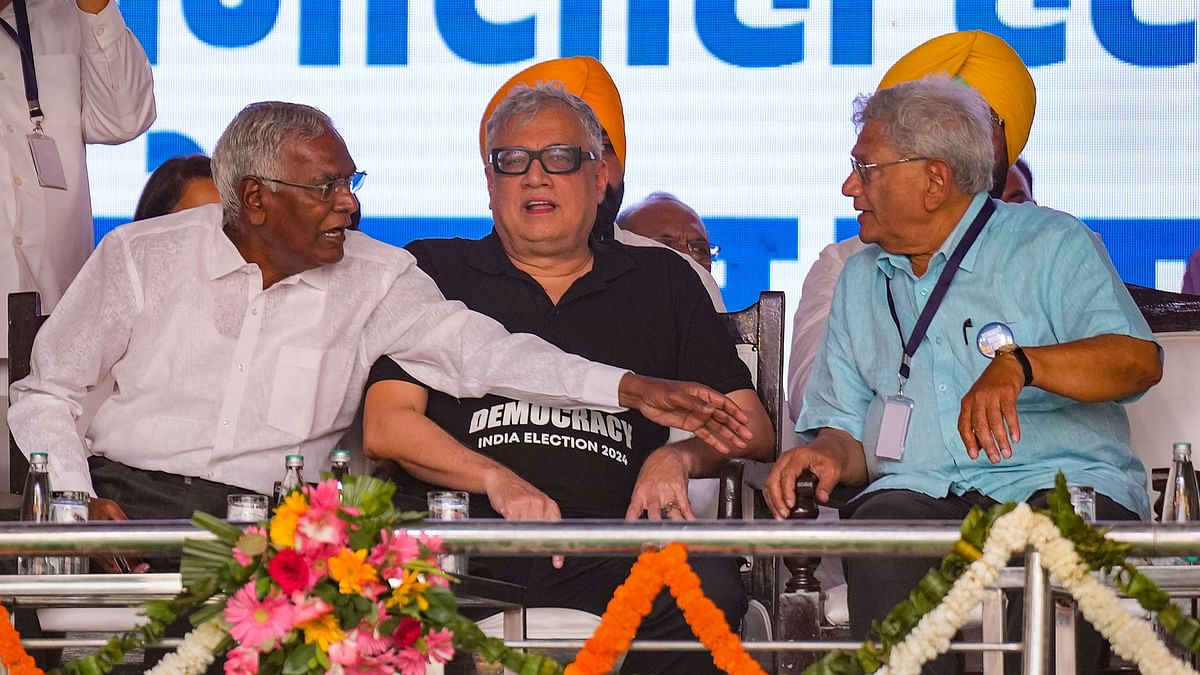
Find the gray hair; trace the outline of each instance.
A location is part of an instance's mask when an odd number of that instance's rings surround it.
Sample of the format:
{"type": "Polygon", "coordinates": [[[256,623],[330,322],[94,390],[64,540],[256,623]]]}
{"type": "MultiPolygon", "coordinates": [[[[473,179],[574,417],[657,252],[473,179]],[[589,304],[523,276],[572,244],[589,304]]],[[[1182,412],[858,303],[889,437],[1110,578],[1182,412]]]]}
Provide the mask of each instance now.
{"type": "Polygon", "coordinates": [[[218,191],[227,218],[235,217],[241,212],[240,183],[245,176],[277,177],[281,174],[280,150],[288,140],[311,140],[335,129],[332,120],[323,112],[313,107],[301,104],[276,101],[263,101],[248,105],[239,112],[218,139],[211,160],[213,179],[218,191]]]}
{"type": "Polygon", "coordinates": [[[586,135],[584,150],[590,151],[600,158],[603,150],[603,132],[600,122],[592,109],[583,99],[568,91],[560,81],[538,82],[533,88],[523,84],[516,84],[495,109],[487,122],[485,130],[485,144],[489,152],[493,147],[495,136],[504,128],[514,124],[521,126],[530,122],[534,116],[550,105],[561,105],[574,114],[582,125],[586,135]]]}
{"type": "Polygon", "coordinates": [[[994,154],[989,105],[975,90],[942,74],[928,76],[921,80],[902,83],[856,99],[853,120],[859,132],[869,122],[877,122],[885,141],[902,157],[925,157],[942,159],[950,166],[955,183],[962,192],[970,195],[991,189],[993,181],[994,154]]]}

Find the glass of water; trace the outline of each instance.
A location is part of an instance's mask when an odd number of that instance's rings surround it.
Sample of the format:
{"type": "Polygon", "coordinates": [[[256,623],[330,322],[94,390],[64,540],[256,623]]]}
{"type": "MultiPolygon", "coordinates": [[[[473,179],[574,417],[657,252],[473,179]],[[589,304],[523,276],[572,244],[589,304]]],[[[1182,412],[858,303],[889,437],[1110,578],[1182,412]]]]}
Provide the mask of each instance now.
{"type": "Polygon", "coordinates": [[[255,523],[268,519],[268,499],[265,495],[251,494],[236,494],[227,496],[227,510],[226,519],[231,522],[238,523],[255,523]]]}
{"type": "Polygon", "coordinates": [[[1095,522],[1096,508],[1095,491],[1093,487],[1087,486],[1068,486],[1072,505],[1076,513],[1083,518],[1084,521],[1090,523],[1095,522]]]}
{"type": "MultiPolygon", "coordinates": [[[[427,493],[427,501],[430,520],[450,520],[467,519],[469,511],[469,494],[464,491],[432,491],[427,493]]],[[[451,574],[461,575],[467,572],[467,558],[465,554],[447,554],[439,556],[439,563],[443,570],[451,574]]]]}

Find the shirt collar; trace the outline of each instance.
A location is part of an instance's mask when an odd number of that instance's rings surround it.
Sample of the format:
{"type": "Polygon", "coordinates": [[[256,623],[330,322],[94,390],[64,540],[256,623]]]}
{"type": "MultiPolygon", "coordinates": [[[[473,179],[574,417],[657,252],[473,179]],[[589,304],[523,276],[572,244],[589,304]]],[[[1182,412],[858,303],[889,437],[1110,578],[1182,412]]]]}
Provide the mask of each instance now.
{"type": "MultiPolygon", "coordinates": [[[[210,230],[205,263],[205,272],[209,280],[214,280],[242,270],[261,271],[258,265],[246,261],[232,241],[225,233],[223,227],[223,215],[218,204],[200,207],[207,210],[216,209],[217,215],[210,230]]],[[[327,290],[330,265],[323,265],[282,279],[276,284],[293,285],[301,281],[318,290],[327,290]]]]}
{"type": "MultiPolygon", "coordinates": [[[[587,292],[603,287],[609,281],[635,268],[635,263],[624,247],[611,241],[600,242],[593,239],[588,242],[594,256],[592,270],[586,275],[575,282],[580,291],[587,292]]],[[[488,236],[476,242],[469,255],[468,264],[482,272],[492,275],[508,275],[526,279],[530,277],[515,267],[504,251],[497,234],[494,229],[488,236]]]]}
{"type": "MultiPolygon", "coordinates": [[[[959,221],[949,235],[931,258],[927,270],[938,268],[952,255],[954,249],[965,234],[971,223],[982,208],[985,200],[989,198],[987,193],[981,191],[975,195],[959,221]]],[[[893,278],[897,269],[911,272],[911,263],[907,256],[899,254],[892,254],[880,249],[877,259],[877,266],[889,278],[893,278]]],[[[977,241],[966,253],[959,267],[966,272],[972,271],[980,247],[977,241]]]]}

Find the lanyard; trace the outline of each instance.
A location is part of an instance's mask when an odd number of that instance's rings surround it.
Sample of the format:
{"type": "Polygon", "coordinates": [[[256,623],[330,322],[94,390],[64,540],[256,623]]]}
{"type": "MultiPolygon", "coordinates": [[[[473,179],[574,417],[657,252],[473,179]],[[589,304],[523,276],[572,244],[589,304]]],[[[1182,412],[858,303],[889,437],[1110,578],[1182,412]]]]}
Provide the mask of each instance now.
{"type": "Polygon", "coordinates": [[[41,121],[45,118],[38,97],[38,88],[35,70],[32,45],[27,13],[26,0],[12,0],[17,26],[15,30],[7,21],[0,19],[0,27],[17,43],[21,56],[22,72],[30,119],[34,124],[35,131],[42,134],[41,121]]]}
{"type": "Polygon", "coordinates": [[[910,374],[911,361],[925,335],[932,320],[944,298],[951,282],[966,254],[978,237],[987,221],[995,210],[994,200],[988,198],[953,251],[936,283],[931,296],[924,307],[908,340],[904,340],[890,286],[890,278],[885,277],[885,281],[889,310],[903,346],[903,354],[898,373],[899,391],[902,395],[904,386],[910,374]]]}

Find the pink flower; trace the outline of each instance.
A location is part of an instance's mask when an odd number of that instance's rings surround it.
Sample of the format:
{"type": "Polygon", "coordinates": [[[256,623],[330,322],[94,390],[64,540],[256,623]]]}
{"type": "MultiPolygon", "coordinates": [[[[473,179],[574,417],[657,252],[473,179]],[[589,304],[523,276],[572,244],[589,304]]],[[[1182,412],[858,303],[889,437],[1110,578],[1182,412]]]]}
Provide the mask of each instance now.
{"type": "Polygon", "coordinates": [[[249,567],[253,561],[251,557],[247,555],[239,548],[235,547],[232,551],[233,557],[238,564],[243,567],[249,567]]]}
{"type": "Polygon", "coordinates": [[[398,654],[395,660],[395,664],[403,675],[424,675],[426,671],[426,666],[428,662],[426,656],[419,651],[411,647],[403,650],[398,654]]]}
{"type": "Polygon", "coordinates": [[[326,510],[331,510],[336,511],[340,505],[340,498],[337,487],[337,481],[333,479],[329,479],[320,483],[315,486],[305,486],[304,490],[308,497],[311,509],[326,510]]]}
{"type": "Polygon", "coordinates": [[[258,671],[259,660],[258,653],[250,647],[243,646],[239,646],[232,649],[227,653],[224,668],[225,675],[256,675],[258,671]]]}
{"type": "Polygon", "coordinates": [[[305,560],[301,555],[290,549],[285,549],[278,552],[270,561],[268,565],[268,571],[272,580],[276,582],[285,594],[290,594],[309,588],[310,574],[305,560]]]}
{"type": "Polygon", "coordinates": [[[247,527],[238,539],[232,552],[236,562],[243,567],[249,567],[253,562],[254,556],[261,554],[265,550],[267,539],[267,532],[262,528],[256,525],[247,527]],[[242,548],[247,546],[249,550],[242,548]]]}
{"type": "Polygon", "coordinates": [[[403,574],[399,570],[404,564],[417,558],[420,553],[420,545],[418,540],[404,532],[394,533],[388,530],[380,530],[380,543],[373,548],[368,559],[373,565],[380,568],[385,578],[398,578],[403,574]]]}
{"type": "Polygon", "coordinates": [[[336,666],[356,666],[359,662],[359,649],[357,643],[356,633],[351,633],[343,640],[330,645],[328,653],[331,662],[336,666]]]}
{"type": "Polygon", "coordinates": [[[419,532],[417,539],[420,544],[428,548],[430,554],[442,553],[442,540],[440,537],[428,535],[424,532],[419,532]]]}
{"type": "Polygon", "coordinates": [[[426,648],[426,652],[430,660],[437,663],[445,663],[454,657],[455,650],[453,644],[453,633],[448,629],[431,630],[425,637],[426,648]]]}
{"type": "Polygon", "coordinates": [[[240,589],[227,603],[225,610],[225,619],[230,625],[230,635],[243,646],[268,647],[288,632],[293,626],[292,618],[293,612],[292,607],[287,598],[274,593],[269,594],[266,599],[260,601],[256,596],[255,583],[252,581],[240,589]]]}
{"type": "Polygon", "coordinates": [[[333,608],[319,597],[314,596],[310,597],[302,592],[294,592],[291,597],[293,608],[293,625],[300,625],[316,619],[330,612],[333,608]]]}
{"type": "Polygon", "coordinates": [[[377,635],[373,627],[367,626],[365,623],[360,625],[354,633],[359,652],[364,655],[374,656],[384,653],[394,645],[390,635],[385,637],[377,635]]]}

